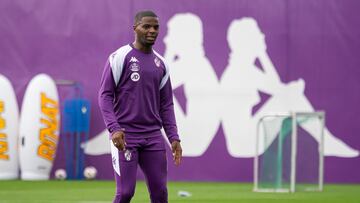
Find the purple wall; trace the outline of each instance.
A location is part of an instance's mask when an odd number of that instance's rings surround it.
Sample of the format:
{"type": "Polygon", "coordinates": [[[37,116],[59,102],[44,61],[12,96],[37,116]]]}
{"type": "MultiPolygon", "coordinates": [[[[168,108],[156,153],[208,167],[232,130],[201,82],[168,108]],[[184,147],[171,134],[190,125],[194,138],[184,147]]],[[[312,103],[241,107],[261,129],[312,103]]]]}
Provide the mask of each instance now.
{"type": "MultiPolygon", "coordinates": [[[[91,100],[93,104],[90,133],[93,137],[105,128],[97,104],[97,91],[102,70],[108,55],[120,46],[133,41],[132,22],[134,13],[140,9],[152,9],[160,16],[161,32],[155,47],[160,53],[164,53],[165,46],[162,39],[167,32],[166,22],[177,13],[190,12],[200,17],[204,27],[204,46],[207,55],[219,78],[228,64],[229,49],[226,39],[227,28],[232,20],[244,17],[252,17],[257,21],[261,30],[266,36],[267,51],[283,82],[288,82],[302,78],[306,81],[305,94],[315,109],[326,111],[327,126],[330,131],[354,149],[360,150],[359,124],[360,118],[360,56],[360,18],[358,14],[360,7],[360,1],[324,0],[302,1],[275,0],[271,1],[255,0],[226,0],[222,1],[210,0],[184,1],[186,0],[167,1],[155,0],[148,1],[82,0],[71,1],[39,0],[15,1],[5,0],[0,2],[0,72],[12,81],[20,105],[27,84],[34,75],[43,72],[49,74],[55,79],[79,80],[85,87],[85,96],[91,100]]],[[[227,152],[222,128],[220,127],[209,148],[203,156],[196,158],[185,157],[181,166],[176,168],[170,162],[169,167],[169,179],[175,180],[252,181],[252,158],[233,158],[227,152]]],[[[357,170],[360,166],[360,158],[325,157],[325,182],[360,182],[360,174],[357,170]]],[[[108,155],[87,158],[88,164],[96,166],[99,170],[101,178],[112,178],[111,162],[108,155]]],[[[60,144],[55,167],[64,167],[64,154],[60,144]]]]}

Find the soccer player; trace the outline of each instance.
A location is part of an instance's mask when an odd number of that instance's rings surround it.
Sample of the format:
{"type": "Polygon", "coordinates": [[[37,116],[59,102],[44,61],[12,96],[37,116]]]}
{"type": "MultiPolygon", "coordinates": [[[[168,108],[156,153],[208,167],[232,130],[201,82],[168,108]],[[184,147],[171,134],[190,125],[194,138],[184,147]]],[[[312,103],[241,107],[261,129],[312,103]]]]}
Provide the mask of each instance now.
{"type": "Polygon", "coordinates": [[[99,94],[99,104],[105,124],[110,133],[112,152],[112,162],[115,173],[116,187],[116,194],[114,202],[119,203],[130,202],[135,190],[137,168],[139,164],[145,176],[152,203],[168,203],[167,186],[167,163],[165,142],[159,129],[163,127],[171,145],[175,164],[180,165],[182,153],[173,107],[172,89],[167,65],[162,57],[152,48],[159,33],[159,19],[153,11],[140,11],[135,16],[133,27],[136,39],[133,43],[123,46],[110,55],[103,72],[99,94]]]}

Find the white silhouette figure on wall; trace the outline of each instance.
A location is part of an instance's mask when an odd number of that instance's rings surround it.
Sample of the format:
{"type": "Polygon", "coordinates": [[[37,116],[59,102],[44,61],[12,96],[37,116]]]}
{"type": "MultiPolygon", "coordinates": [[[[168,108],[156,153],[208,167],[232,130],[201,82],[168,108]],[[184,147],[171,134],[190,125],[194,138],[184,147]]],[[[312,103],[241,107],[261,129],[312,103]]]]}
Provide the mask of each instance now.
{"type": "MultiPolygon", "coordinates": [[[[191,157],[201,156],[206,150],[215,136],[221,121],[223,126],[227,149],[232,157],[253,157],[255,153],[255,146],[256,124],[261,117],[270,112],[301,111],[314,111],[313,107],[304,94],[305,82],[301,79],[286,84],[282,82],[266,51],[265,37],[254,19],[250,18],[245,18],[233,20],[228,29],[227,39],[231,51],[227,66],[219,82],[215,72],[204,53],[202,23],[199,17],[191,13],[175,14],[168,22],[167,34],[164,40],[166,46],[165,57],[169,65],[173,88],[183,87],[186,98],[186,113],[175,98],[174,103],[179,132],[181,136],[184,156],[191,157]],[[260,101],[259,91],[272,95],[252,116],[252,110],[260,101]],[[255,66],[256,58],[261,64],[262,70],[255,66]]],[[[326,128],[324,132],[325,156],[353,157],[358,156],[359,152],[355,150],[333,135],[326,128]]],[[[109,138],[108,132],[105,130],[85,144],[85,153],[91,155],[110,153],[109,138]]],[[[315,122],[305,122],[300,126],[318,141],[318,128],[311,125],[319,125],[315,122]]],[[[260,154],[269,146],[261,146],[260,154]]]]}
{"type": "Polygon", "coordinates": [[[215,72],[209,61],[205,56],[203,42],[203,29],[202,22],[198,16],[190,13],[185,13],[176,15],[167,22],[168,31],[164,40],[166,47],[164,56],[169,65],[173,88],[175,89],[183,84],[184,92],[186,99],[186,112],[184,112],[176,99],[174,102],[176,119],[177,119],[179,133],[181,136],[183,151],[185,156],[199,156],[203,154],[209,146],[219,127],[220,119],[218,114],[219,94],[218,90],[219,86],[217,77],[215,72]]]}
{"type": "MultiPolygon", "coordinates": [[[[222,123],[226,140],[227,147],[231,155],[235,157],[253,157],[255,154],[255,145],[256,125],[259,119],[270,112],[304,111],[309,112],[314,111],[314,109],[304,94],[304,81],[301,79],[286,84],[281,82],[279,76],[266,51],[265,36],[260,30],[255,20],[251,18],[244,18],[232,21],[228,30],[227,38],[231,51],[228,64],[221,78],[222,105],[222,123]],[[252,115],[252,108],[260,102],[259,90],[272,96],[268,99],[254,115],[252,115]],[[257,58],[260,62],[263,70],[261,70],[254,65],[257,58]]],[[[324,154],[330,156],[353,157],[358,155],[358,151],[353,150],[339,139],[332,135],[326,128],[324,134],[324,154]]],[[[305,122],[300,126],[303,128],[318,141],[320,139],[318,131],[319,121],[317,122],[305,122]]],[[[261,155],[268,146],[259,146],[261,155]]]]}

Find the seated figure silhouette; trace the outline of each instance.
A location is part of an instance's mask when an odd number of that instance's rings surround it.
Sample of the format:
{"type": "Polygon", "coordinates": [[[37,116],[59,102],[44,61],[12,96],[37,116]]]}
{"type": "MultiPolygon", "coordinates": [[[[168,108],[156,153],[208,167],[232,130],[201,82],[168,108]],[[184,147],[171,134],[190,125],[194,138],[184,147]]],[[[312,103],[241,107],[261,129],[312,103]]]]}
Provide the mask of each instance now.
{"type": "Polygon", "coordinates": [[[205,56],[203,44],[203,29],[202,22],[198,16],[190,13],[180,13],[172,17],[167,23],[168,29],[167,34],[164,39],[166,47],[164,56],[169,65],[173,88],[183,88],[186,99],[185,112],[179,104],[178,100],[174,99],[175,111],[179,133],[181,135],[183,151],[183,156],[200,156],[205,152],[216,133],[220,122],[217,105],[219,104],[218,91],[219,86],[218,79],[214,70],[208,59],[205,56]]]}
{"type": "MultiPolygon", "coordinates": [[[[305,82],[301,79],[286,84],[282,82],[266,51],[265,36],[260,30],[256,21],[251,18],[241,18],[243,19],[233,20],[228,29],[227,38],[231,52],[229,58],[228,64],[221,78],[220,82],[222,95],[221,113],[222,113],[221,119],[225,134],[227,147],[231,155],[235,157],[253,157],[255,154],[256,125],[260,118],[272,112],[282,112],[295,111],[310,112],[315,110],[304,94],[305,82]],[[272,95],[257,111],[253,116],[252,110],[260,101],[259,91],[272,95]],[[257,59],[261,65],[261,69],[254,64],[257,59]]],[[[347,145],[325,128],[324,133],[324,154],[328,156],[352,157],[358,156],[358,152],[347,145]]],[[[321,123],[311,122],[305,122],[300,126],[319,142],[320,134],[317,126],[321,123]]],[[[268,146],[260,146],[260,153],[261,155],[268,146]]]]}

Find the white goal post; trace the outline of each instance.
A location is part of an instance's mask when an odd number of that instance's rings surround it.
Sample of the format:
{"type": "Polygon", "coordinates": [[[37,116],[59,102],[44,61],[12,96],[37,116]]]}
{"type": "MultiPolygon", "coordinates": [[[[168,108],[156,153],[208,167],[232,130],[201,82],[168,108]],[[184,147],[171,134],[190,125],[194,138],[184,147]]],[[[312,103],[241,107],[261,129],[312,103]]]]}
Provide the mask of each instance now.
{"type": "Polygon", "coordinates": [[[258,120],[256,134],[256,151],[254,159],[254,186],[253,191],[258,192],[294,192],[301,189],[308,191],[323,191],[324,161],[324,140],[325,112],[319,111],[317,112],[299,112],[277,113],[267,114],[258,120]],[[310,144],[307,144],[301,141],[301,154],[299,154],[299,135],[301,140],[307,139],[310,144]],[[313,154],[309,155],[310,151],[313,154]],[[303,169],[299,170],[300,166],[303,169]]]}

